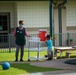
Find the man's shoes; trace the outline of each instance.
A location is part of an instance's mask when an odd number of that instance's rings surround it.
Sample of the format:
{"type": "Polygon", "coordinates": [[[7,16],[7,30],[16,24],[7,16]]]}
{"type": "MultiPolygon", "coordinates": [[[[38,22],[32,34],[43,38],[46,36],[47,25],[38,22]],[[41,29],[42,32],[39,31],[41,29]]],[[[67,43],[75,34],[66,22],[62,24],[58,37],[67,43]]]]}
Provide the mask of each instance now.
{"type": "Polygon", "coordinates": [[[18,59],[16,59],[15,62],[18,62],[18,59]]]}
{"type": "MultiPolygon", "coordinates": [[[[18,62],[18,59],[16,59],[15,62],[18,62]]],[[[21,63],[23,60],[24,59],[20,59],[21,63]]]]}
{"type": "Polygon", "coordinates": [[[24,59],[20,59],[21,63],[23,60],[24,59]]]}

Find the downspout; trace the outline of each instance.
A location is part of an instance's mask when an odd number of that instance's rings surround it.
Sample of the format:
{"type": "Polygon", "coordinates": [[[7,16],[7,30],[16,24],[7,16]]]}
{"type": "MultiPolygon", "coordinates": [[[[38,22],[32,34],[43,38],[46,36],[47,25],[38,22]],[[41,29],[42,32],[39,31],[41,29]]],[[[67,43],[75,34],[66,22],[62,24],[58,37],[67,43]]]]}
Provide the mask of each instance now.
{"type": "Polygon", "coordinates": [[[62,7],[66,4],[68,0],[63,0],[63,2],[59,4],[58,5],[58,10],[59,22],[59,46],[62,46],[62,7]]]}

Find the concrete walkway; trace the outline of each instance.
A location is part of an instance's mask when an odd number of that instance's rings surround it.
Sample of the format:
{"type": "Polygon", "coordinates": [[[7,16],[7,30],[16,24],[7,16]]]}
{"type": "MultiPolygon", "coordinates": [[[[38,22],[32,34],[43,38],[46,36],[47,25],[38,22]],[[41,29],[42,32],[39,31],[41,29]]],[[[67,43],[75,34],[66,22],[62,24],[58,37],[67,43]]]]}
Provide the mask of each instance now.
{"type": "Polygon", "coordinates": [[[76,70],[76,65],[74,65],[66,64],[65,61],[69,60],[73,60],[71,58],[69,59],[60,59],[48,61],[40,62],[30,62],[31,65],[39,66],[46,67],[56,68],[67,69],[65,70],[69,69],[72,70],[76,70]]]}
{"type": "Polygon", "coordinates": [[[30,62],[30,64],[35,66],[39,66],[42,67],[40,66],[45,67],[56,68],[65,69],[63,70],[57,71],[47,72],[39,73],[25,74],[21,74],[24,75],[76,75],[76,65],[74,65],[66,64],[65,61],[69,60],[73,60],[71,58],[69,59],[60,59],[48,61],[40,62],[30,62]]]}

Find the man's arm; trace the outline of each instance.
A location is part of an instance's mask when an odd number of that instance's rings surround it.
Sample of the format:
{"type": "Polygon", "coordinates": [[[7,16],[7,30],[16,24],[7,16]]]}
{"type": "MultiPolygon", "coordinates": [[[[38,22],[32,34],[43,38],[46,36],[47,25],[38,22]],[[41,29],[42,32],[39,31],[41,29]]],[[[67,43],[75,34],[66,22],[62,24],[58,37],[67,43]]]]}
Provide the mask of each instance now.
{"type": "Polygon", "coordinates": [[[29,36],[27,30],[25,30],[25,35],[28,37],[30,37],[30,34],[29,36]]]}
{"type": "Polygon", "coordinates": [[[16,38],[16,28],[15,28],[13,33],[15,38],[16,38]]]}

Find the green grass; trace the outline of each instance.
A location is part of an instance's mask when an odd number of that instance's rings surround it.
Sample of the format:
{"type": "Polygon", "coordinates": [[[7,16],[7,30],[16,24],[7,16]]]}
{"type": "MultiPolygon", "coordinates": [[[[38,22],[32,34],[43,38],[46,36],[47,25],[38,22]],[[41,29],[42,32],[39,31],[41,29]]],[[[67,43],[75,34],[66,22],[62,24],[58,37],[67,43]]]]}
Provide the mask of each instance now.
{"type": "MultiPolygon", "coordinates": [[[[10,52],[12,53],[6,52],[2,53],[0,53],[0,61],[14,61],[15,59],[15,52],[10,52]]],[[[28,51],[24,52],[24,55],[23,60],[26,61],[28,60],[28,52],[26,52],[28,51]]],[[[30,56],[37,56],[37,52],[30,52],[30,56]]],[[[40,52],[40,55],[43,56],[46,54],[46,51],[42,52],[40,52]]],[[[20,52],[19,54],[19,60],[20,58],[20,52]]]]}
{"type": "Polygon", "coordinates": [[[33,66],[28,63],[18,63],[20,64],[16,63],[15,64],[11,64],[11,68],[7,70],[3,70],[0,64],[0,75],[12,75],[25,74],[29,73],[42,72],[53,71],[60,70],[62,69],[51,68],[39,67],[33,66]]]}
{"type": "MultiPolygon", "coordinates": [[[[0,54],[0,61],[14,61],[15,59],[15,52],[10,52],[12,53],[7,52],[3,52],[1,53],[0,54]]],[[[28,60],[28,52],[26,51],[25,50],[23,60],[26,61],[28,60]]],[[[46,51],[42,51],[41,53],[40,51],[40,56],[44,56],[43,57],[48,53],[46,51]]],[[[37,52],[30,52],[30,56],[37,56],[37,52]]],[[[76,55],[75,54],[71,54],[71,58],[74,57],[76,57],[76,55]]],[[[65,58],[65,52],[63,52],[62,55],[63,58],[65,58]]],[[[56,54],[58,55],[58,58],[60,58],[60,53],[56,54]]],[[[20,58],[20,52],[19,54],[19,60],[20,58]]]]}
{"type": "MultiPolygon", "coordinates": [[[[28,61],[27,63],[25,62],[23,63],[15,63],[11,64],[11,68],[7,70],[3,70],[2,68],[2,64],[0,64],[0,75],[14,75],[23,74],[37,72],[41,72],[52,71],[59,70],[61,69],[51,68],[39,67],[35,66],[31,66],[28,61]]],[[[16,60],[15,59],[15,52],[7,53],[9,52],[1,52],[0,55],[0,61],[3,62],[8,61],[8,62],[16,60]]],[[[26,52],[28,51],[24,52],[24,56],[23,60],[26,61],[28,60],[28,52],[26,52]]],[[[43,56],[47,54],[47,52],[45,51],[43,51],[39,53],[41,54],[39,55],[43,56]]],[[[37,54],[37,52],[31,52],[30,55],[32,56],[36,56],[37,54]]],[[[63,51],[62,56],[65,57],[65,52],[64,53],[63,51]]],[[[75,55],[71,55],[71,57],[76,57],[75,55]]],[[[60,55],[60,53],[58,53],[58,58],[60,55]]],[[[39,61],[42,62],[44,61],[39,61]]],[[[19,55],[20,55],[20,54],[19,53],[19,55]]],[[[20,56],[19,57],[20,59],[20,56]]]]}
{"type": "MultiPolygon", "coordinates": [[[[19,63],[21,62],[17,63],[9,64],[11,65],[10,69],[6,70],[3,70],[2,68],[2,64],[0,64],[0,75],[14,75],[23,74],[37,72],[43,72],[52,71],[59,70],[61,69],[51,68],[39,67],[30,65],[30,63],[28,62],[19,63]]],[[[8,62],[16,60],[15,59],[15,52],[7,53],[9,52],[3,52],[5,53],[0,53],[0,59],[1,63],[4,62],[8,61],[6,62],[8,62]]],[[[26,61],[28,60],[28,52],[26,52],[28,51],[24,52],[24,56],[23,60],[26,61]]],[[[46,54],[46,51],[42,52],[40,52],[40,55],[43,56],[46,54]]],[[[38,53],[34,52],[31,52],[30,55],[32,56],[34,56],[38,53]]],[[[19,57],[20,59],[20,55],[19,53],[19,57]]],[[[39,61],[42,62],[44,61],[39,61]]]]}

